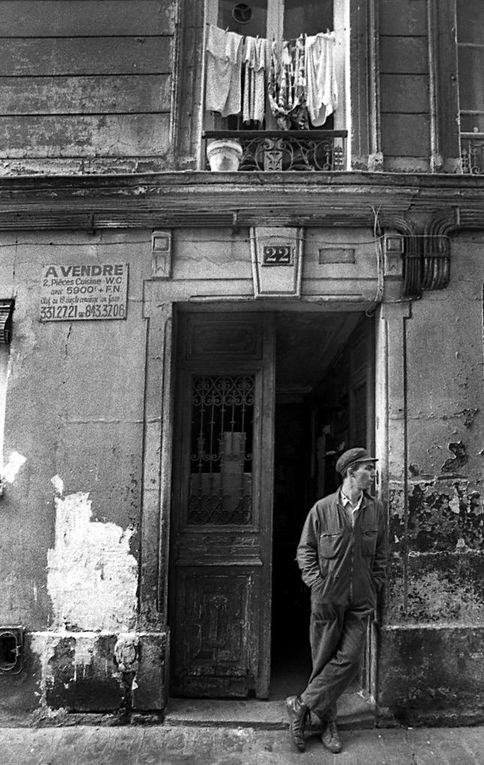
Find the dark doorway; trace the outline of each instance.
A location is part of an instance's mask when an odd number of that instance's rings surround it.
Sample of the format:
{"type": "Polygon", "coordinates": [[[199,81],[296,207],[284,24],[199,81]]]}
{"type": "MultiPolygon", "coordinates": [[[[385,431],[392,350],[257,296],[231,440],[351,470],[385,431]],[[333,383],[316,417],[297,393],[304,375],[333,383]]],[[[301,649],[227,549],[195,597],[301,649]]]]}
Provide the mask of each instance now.
{"type": "MultiPolygon", "coordinates": [[[[271,699],[276,699],[302,691],[310,673],[309,626],[309,592],[302,582],[295,558],[297,545],[305,518],[312,504],[319,498],[336,490],[339,484],[334,465],[339,453],[357,444],[373,449],[374,353],[372,319],[357,313],[279,314],[276,321],[276,395],[275,418],[272,609],[271,699]]],[[[364,686],[365,667],[360,680],[364,686]]]]}
{"type": "Polygon", "coordinates": [[[314,501],[338,487],[334,467],[337,455],[354,444],[373,448],[373,321],[359,312],[287,311],[251,311],[185,311],[178,318],[177,368],[170,560],[170,625],[172,633],[171,696],[194,698],[236,698],[279,699],[304,687],[309,671],[309,593],[302,583],[294,556],[304,520],[314,501]]]}

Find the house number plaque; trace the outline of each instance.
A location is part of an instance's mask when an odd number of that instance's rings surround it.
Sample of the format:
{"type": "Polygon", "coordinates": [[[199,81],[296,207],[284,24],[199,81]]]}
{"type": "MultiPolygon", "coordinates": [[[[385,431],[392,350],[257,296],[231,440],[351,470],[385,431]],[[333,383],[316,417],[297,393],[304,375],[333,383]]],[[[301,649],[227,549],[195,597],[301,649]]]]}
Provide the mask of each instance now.
{"type": "Polygon", "coordinates": [[[263,247],[263,266],[290,266],[293,264],[294,252],[294,248],[290,245],[279,244],[277,245],[267,245],[263,247]]]}
{"type": "Polygon", "coordinates": [[[297,227],[254,226],[250,230],[250,240],[254,297],[297,298],[301,295],[303,244],[303,228],[297,227]]]}

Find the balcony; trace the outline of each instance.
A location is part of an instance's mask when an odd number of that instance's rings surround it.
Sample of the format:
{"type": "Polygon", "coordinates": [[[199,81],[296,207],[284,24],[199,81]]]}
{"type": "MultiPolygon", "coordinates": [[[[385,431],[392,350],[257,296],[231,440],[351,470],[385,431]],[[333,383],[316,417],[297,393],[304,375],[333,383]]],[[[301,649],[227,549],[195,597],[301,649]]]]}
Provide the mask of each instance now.
{"type": "MultiPolygon", "coordinates": [[[[203,134],[204,142],[204,157],[206,157],[207,142],[216,139],[229,139],[238,141],[243,149],[239,170],[244,171],[282,172],[291,171],[300,172],[314,171],[323,172],[346,170],[346,147],[347,131],[314,130],[290,131],[207,131],[203,134]]],[[[211,169],[207,163],[205,169],[211,169]]]]}
{"type": "Polygon", "coordinates": [[[461,152],[462,174],[484,174],[484,133],[461,133],[461,152]]]}

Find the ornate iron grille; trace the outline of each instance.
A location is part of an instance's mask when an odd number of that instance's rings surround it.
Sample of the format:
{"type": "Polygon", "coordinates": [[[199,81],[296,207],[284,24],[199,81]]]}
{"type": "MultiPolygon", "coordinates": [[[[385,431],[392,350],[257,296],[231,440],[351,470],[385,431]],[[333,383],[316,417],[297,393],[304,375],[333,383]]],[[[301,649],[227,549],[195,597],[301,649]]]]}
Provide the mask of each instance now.
{"type": "MultiPolygon", "coordinates": [[[[347,131],[301,130],[303,131],[206,131],[204,135],[206,140],[228,138],[240,142],[243,152],[239,169],[245,171],[345,171],[347,131]]],[[[207,163],[206,169],[210,169],[207,163]]]]}
{"type": "Polygon", "coordinates": [[[252,451],[255,377],[250,375],[234,376],[195,376],[192,381],[191,465],[190,488],[187,519],[189,524],[249,524],[252,519],[252,451]]]}
{"type": "Polygon", "coordinates": [[[461,153],[462,173],[467,174],[482,174],[484,171],[484,135],[464,134],[461,134],[461,153]]]}

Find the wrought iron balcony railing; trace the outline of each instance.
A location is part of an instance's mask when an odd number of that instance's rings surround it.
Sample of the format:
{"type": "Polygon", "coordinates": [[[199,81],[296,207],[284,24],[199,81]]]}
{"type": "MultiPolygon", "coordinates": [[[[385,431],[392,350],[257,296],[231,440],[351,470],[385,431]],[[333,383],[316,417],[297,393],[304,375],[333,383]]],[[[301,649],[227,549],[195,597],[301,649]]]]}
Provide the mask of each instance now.
{"type": "Polygon", "coordinates": [[[477,134],[473,133],[461,133],[461,153],[462,173],[467,174],[484,174],[484,133],[477,134]]]}
{"type": "MultiPolygon", "coordinates": [[[[242,146],[242,154],[239,171],[342,171],[346,169],[346,147],[347,131],[314,130],[288,131],[261,131],[205,131],[204,136],[206,149],[207,143],[215,139],[234,139],[242,146]]],[[[206,168],[210,169],[207,162],[206,168]]]]}

